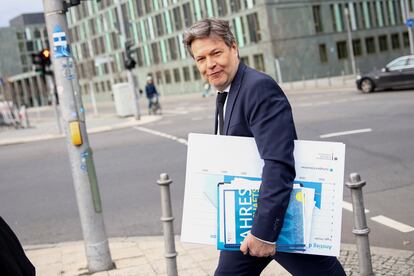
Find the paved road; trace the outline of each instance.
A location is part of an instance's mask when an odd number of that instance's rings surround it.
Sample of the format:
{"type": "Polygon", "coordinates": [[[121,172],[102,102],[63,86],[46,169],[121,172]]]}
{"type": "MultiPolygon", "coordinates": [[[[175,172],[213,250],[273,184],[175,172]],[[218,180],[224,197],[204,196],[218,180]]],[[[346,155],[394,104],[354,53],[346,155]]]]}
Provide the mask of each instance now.
{"type": "MultiPolygon", "coordinates": [[[[414,250],[414,215],[412,211],[414,199],[414,149],[413,145],[414,127],[412,120],[414,116],[414,91],[382,92],[366,95],[353,91],[296,92],[289,95],[293,108],[299,139],[339,141],[346,143],[347,147],[346,175],[357,170],[368,183],[364,189],[369,227],[373,230],[370,236],[372,245],[400,249],[414,250]],[[343,131],[354,131],[358,133],[344,135],[343,131]]],[[[204,99],[192,96],[179,101],[170,100],[164,103],[164,119],[140,128],[133,128],[91,135],[90,139],[95,155],[95,159],[104,207],[105,220],[109,236],[161,234],[159,198],[159,189],[155,182],[161,172],[168,172],[174,181],[172,191],[176,233],[180,230],[185,174],[186,146],[176,138],[186,139],[189,132],[212,133],[214,97],[204,99]]],[[[0,147],[0,212],[13,226],[25,244],[32,244],[81,239],[81,231],[64,140],[51,140],[37,143],[0,147]]],[[[352,228],[352,214],[344,208],[343,217],[343,242],[353,243],[352,228]]],[[[350,202],[349,191],[345,189],[344,200],[350,202]]]]}

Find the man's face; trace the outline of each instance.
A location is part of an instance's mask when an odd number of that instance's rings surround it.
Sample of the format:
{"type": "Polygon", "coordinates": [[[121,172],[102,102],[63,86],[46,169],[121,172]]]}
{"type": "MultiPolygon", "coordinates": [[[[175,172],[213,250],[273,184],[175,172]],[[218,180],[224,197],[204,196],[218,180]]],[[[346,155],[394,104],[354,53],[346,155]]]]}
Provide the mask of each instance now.
{"type": "Polygon", "coordinates": [[[192,42],[191,47],[198,69],[203,77],[218,90],[224,90],[232,81],[237,71],[239,63],[238,54],[238,49],[235,43],[229,48],[222,39],[216,36],[211,36],[209,37],[197,39],[192,42]]]}

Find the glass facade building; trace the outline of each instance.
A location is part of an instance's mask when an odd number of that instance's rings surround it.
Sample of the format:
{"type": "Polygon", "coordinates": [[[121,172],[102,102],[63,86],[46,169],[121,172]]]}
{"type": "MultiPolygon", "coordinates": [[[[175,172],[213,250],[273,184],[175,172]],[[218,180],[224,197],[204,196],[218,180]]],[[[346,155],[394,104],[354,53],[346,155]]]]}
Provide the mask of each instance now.
{"type": "MultiPolygon", "coordinates": [[[[126,39],[132,42],[137,66],[133,72],[139,81],[141,90],[147,75],[151,75],[163,94],[175,94],[201,91],[203,82],[191,58],[186,52],[182,42],[184,29],[196,21],[207,17],[217,17],[229,20],[240,50],[240,60],[255,68],[277,77],[276,58],[280,65],[283,81],[291,81],[331,75],[349,74],[351,69],[345,23],[345,9],[348,9],[354,52],[358,69],[362,71],[381,65],[393,58],[409,52],[408,32],[404,26],[402,5],[405,0],[360,0],[344,1],[332,0],[324,1],[304,0],[300,1],[260,0],[119,0],[125,26],[126,39]]],[[[119,23],[117,12],[117,0],[102,0],[99,4],[94,1],[85,2],[68,13],[68,20],[71,31],[72,47],[78,62],[78,69],[82,90],[87,94],[89,81],[93,80],[95,90],[104,98],[109,96],[112,82],[124,82],[126,78],[123,62],[124,41],[121,41],[119,23]],[[98,57],[111,57],[113,61],[95,66],[94,60],[98,57]]],[[[408,0],[409,11],[413,12],[414,0],[408,0]]]]}

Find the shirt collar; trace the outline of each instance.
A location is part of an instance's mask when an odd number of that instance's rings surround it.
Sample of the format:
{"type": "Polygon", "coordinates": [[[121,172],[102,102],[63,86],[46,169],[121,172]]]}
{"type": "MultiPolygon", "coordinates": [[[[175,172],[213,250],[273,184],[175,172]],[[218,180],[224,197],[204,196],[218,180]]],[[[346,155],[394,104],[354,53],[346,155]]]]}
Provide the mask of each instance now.
{"type": "Polygon", "coordinates": [[[227,92],[227,94],[230,90],[231,84],[230,84],[222,91],[217,90],[217,92],[227,92]]]}

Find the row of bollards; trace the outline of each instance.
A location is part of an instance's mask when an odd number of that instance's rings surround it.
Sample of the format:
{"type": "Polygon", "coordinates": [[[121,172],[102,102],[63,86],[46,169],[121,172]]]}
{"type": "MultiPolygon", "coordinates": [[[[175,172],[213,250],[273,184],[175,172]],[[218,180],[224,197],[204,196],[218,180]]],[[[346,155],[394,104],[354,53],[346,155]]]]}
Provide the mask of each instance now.
{"type": "MultiPolygon", "coordinates": [[[[349,177],[350,181],[346,182],[346,186],[351,189],[354,220],[354,228],[352,231],[356,238],[356,242],[359,262],[360,275],[365,276],[369,276],[373,275],[371,256],[368,235],[370,230],[367,226],[364,204],[362,188],[367,183],[361,180],[359,173],[351,173],[349,177]]],[[[162,215],[161,219],[163,227],[166,263],[168,276],[178,276],[176,258],[177,254],[175,247],[175,242],[173,226],[173,222],[174,218],[172,214],[172,209],[170,191],[170,185],[172,181],[166,173],[162,173],[159,180],[157,182],[161,190],[161,201],[162,215]]]]}

